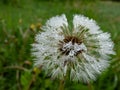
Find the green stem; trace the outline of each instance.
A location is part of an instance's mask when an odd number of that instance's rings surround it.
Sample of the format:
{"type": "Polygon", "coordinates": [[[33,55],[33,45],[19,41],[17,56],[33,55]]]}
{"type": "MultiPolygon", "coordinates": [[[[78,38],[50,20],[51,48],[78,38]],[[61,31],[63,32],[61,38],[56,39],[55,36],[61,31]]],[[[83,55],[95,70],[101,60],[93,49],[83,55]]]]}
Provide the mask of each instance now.
{"type": "Polygon", "coordinates": [[[90,82],[88,82],[88,90],[94,90],[90,82]]]}
{"type": "Polygon", "coordinates": [[[64,80],[60,80],[59,90],[64,90],[64,80]]]}

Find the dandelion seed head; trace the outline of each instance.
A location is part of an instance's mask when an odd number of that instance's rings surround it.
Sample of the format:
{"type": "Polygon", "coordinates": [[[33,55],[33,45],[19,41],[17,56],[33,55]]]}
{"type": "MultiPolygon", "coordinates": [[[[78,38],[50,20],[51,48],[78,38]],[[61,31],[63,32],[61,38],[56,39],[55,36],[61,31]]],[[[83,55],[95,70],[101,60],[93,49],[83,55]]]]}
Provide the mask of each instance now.
{"type": "Polygon", "coordinates": [[[74,15],[73,20],[73,27],[71,30],[69,27],[66,16],[64,14],[62,15],[53,17],[47,21],[46,25],[42,27],[43,31],[43,32],[38,33],[35,38],[36,43],[32,43],[32,54],[35,58],[34,59],[34,64],[37,68],[41,66],[44,71],[54,79],[56,78],[60,79],[64,79],[67,75],[71,79],[69,80],[76,81],[87,83],[91,80],[96,80],[97,76],[109,66],[109,63],[110,55],[115,53],[113,50],[114,44],[110,38],[110,34],[108,33],[104,33],[96,23],[94,20],[90,19],[89,18],[82,15],[74,15]]]}

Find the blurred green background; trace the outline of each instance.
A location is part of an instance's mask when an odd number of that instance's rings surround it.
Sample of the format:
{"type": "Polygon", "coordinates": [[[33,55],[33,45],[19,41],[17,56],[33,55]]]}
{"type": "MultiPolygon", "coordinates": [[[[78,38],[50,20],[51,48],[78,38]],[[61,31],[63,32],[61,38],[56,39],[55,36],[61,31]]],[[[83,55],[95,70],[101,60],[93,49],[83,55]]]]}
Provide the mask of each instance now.
{"type": "Polygon", "coordinates": [[[104,72],[99,76],[97,80],[91,83],[91,88],[89,88],[87,84],[80,83],[76,82],[71,82],[70,80],[66,80],[65,85],[65,90],[120,90],[120,4],[119,0],[110,0],[112,1],[106,0],[0,0],[0,90],[58,90],[59,84],[59,80],[51,80],[49,76],[45,76],[44,71],[42,71],[36,68],[33,68],[33,63],[30,48],[31,50],[31,45],[34,41],[34,35],[40,31],[40,27],[45,24],[46,20],[53,16],[58,15],[65,13],[70,23],[72,23],[72,18],[74,14],[82,14],[90,18],[93,18],[98,24],[101,28],[103,30],[110,33],[111,37],[115,44],[115,46],[114,50],[116,51],[116,55],[111,57],[111,66],[104,72]]]}

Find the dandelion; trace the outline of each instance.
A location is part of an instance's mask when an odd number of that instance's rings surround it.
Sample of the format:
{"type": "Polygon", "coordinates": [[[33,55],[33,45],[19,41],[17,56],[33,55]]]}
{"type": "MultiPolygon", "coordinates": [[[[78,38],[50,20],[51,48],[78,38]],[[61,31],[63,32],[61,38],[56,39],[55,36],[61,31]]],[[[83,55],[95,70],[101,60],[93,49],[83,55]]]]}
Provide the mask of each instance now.
{"type": "Polygon", "coordinates": [[[61,80],[64,80],[66,76],[70,78],[71,81],[77,81],[81,82],[88,83],[92,80],[96,80],[96,77],[109,66],[110,53],[111,54],[116,54],[113,50],[114,45],[110,38],[110,34],[108,33],[104,33],[96,23],[95,21],[86,17],[82,15],[74,15],[73,20],[73,26],[71,29],[70,26],[69,26],[65,15],[63,14],[64,15],[52,17],[51,19],[47,21],[46,25],[41,28],[44,32],[40,32],[36,35],[35,40],[36,43],[32,44],[32,54],[35,58],[34,59],[34,65],[37,67],[42,67],[43,70],[54,79],[57,78],[61,80]]]}
{"type": "Polygon", "coordinates": [[[39,28],[43,25],[41,23],[37,23],[36,26],[37,29],[41,29],[39,28]]]}
{"type": "Polygon", "coordinates": [[[30,30],[35,31],[36,28],[34,24],[31,24],[30,26],[30,30]]]}

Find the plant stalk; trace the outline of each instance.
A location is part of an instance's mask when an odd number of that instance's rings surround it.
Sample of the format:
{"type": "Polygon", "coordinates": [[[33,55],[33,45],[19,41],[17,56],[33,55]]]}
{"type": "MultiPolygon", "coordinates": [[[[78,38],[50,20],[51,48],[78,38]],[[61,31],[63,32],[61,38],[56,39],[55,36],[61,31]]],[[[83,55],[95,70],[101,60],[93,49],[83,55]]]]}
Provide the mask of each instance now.
{"type": "Polygon", "coordinates": [[[64,90],[64,80],[60,80],[59,90],[64,90]]]}

